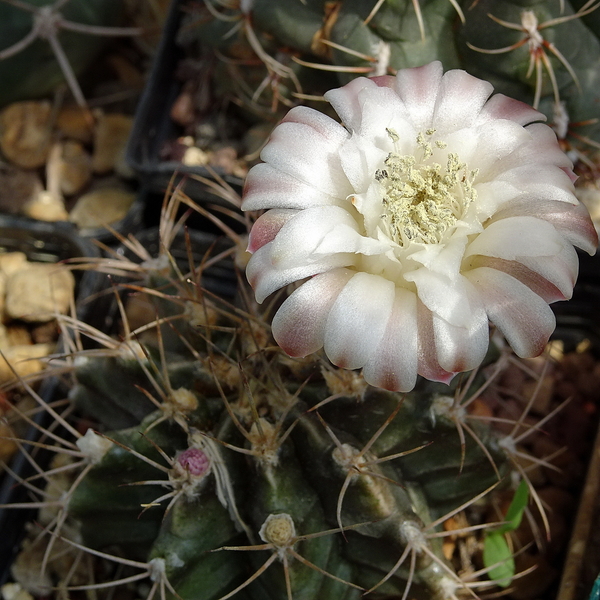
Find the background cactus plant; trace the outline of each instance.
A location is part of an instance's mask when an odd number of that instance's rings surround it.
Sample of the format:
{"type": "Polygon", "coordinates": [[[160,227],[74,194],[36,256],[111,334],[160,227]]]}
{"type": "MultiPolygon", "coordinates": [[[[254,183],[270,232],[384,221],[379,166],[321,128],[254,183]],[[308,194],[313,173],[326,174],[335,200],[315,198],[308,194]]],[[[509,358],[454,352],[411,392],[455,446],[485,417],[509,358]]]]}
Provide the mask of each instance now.
{"type": "MultiPolygon", "coordinates": [[[[215,99],[222,104],[231,101],[242,106],[256,117],[277,121],[290,105],[313,101],[329,89],[360,75],[394,74],[398,70],[440,60],[446,69],[459,68],[494,84],[495,90],[539,107],[569,146],[584,154],[600,143],[598,80],[600,69],[600,48],[597,3],[592,0],[512,0],[500,2],[493,0],[364,0],[337,2],[285,0],[274,5],[266,0],[249,2],[205,0],[184,5],[187,9],[178,41],[202,57],[215,99]]],[[[204,84],[195,104],[202,111],[210,110],[200,99],[206,97],[207,88],[204,84]]]]}

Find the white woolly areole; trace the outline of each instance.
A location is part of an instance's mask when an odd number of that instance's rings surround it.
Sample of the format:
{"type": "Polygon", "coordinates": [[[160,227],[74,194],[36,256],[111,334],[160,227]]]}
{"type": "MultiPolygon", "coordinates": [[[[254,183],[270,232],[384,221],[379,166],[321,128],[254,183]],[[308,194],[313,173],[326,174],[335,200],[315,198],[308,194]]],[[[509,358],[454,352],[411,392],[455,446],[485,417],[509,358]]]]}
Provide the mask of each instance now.
{"type": "Polygon", "coordinates": [[[419,375],[434,381],[449,382],[455,373],[476,368],[486,355],[491,321],[520,357],[535,356],[542,351],[556,324],[549,303],[570,298],[579,268],[574,245],[594,254],[598,238],[588,215],[574,195],[572,163],[562,151],[551,128],[539,122],[546,117],[525,104],[493,92],[491,85],[457,69],[444,73],[439,61],[422,67],[402,70],[394,77],[359,78],[324,95],[340,117],[341,123],[305,106],[292,109],[275,130],[260,156],[264,162],[250,169],[244,191],[243,210],[267,210],[254,224],[249,241],[250,258],[246,273],[260,303],[275,291],[297,281],[302,283],[280,307],[273,320],[272,332],[279,345],[291,356],[305,356],[322,348],[333,364],[350,369],[362,369],[366,382],[389,390],[410,391],[419,375]]]}
{"type": "Polygon", "coordinates": [[[98,464],[113,445],[113,442],[102,436],[95,433],[92,429],[88,429],[85,434],[76,441],[76,444],[79,449],[85,456],[91,464],[98,464]]]}

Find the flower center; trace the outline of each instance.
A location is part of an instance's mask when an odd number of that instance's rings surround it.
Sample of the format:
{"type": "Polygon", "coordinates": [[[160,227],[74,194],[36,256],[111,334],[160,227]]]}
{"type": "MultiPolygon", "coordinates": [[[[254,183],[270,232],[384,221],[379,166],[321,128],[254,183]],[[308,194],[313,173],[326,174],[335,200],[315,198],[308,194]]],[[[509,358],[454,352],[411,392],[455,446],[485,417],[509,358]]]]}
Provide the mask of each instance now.
{"type": "MultiPolygon", "coordinates": [[[[413,242],[419,242],[431,244],[440,243],[446,231],[454,226],[464,215],[468,207],[476,198],[477,192],[473,189],[472,182],[478,171],[469,172],[466,164],[461,161],[456,153],[448,152],[445,167],[438,163],[428,160],[434,155],[434,148],[443,149],[447,146],[445,142],[436,140],[433,145],[430,139],[436,130],[430,129],[417,135],[418,156],[410,155],[402,155],[396,152],[389,153],[384,162],[384,167],[376,171],[375,178],[381,186],[383,207],[382,224],[390,238],[403,247],[413,242]]],[[[398,133],[391,129],[387,129],[388,135],[395,144],[399,139],[398,133]]]]}

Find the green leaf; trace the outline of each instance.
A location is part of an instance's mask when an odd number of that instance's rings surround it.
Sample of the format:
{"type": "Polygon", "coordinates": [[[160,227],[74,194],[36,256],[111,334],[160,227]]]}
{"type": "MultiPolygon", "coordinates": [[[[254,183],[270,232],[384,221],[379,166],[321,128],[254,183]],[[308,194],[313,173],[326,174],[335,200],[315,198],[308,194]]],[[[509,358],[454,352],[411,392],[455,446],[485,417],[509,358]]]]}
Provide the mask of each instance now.
{"type": "Polygon", "coordinates": [[[488,575],[498,586],[503,587],[509,586],[515,573],[515,565],[513,557],[503,534],[498,531],[495,531],[487,534],[484,541],[483,559],[485,567],[490,567],[496,565],[489,571],[488,575]]]}
{"type": "Polygon", "coordinates": [[[525,480],[521,480],[505,516],[506,523],[500,526],[496,531],[500,533],[505,533],[517,529],[521,522],[524,511],[528,503],[529,497],[529,489],[525,480]]]}
{"type": "Polygon", "coordinates": [[[516,490],[513,498],[505,516],[505,523],[494,530],[487,533],[484,540],[483,562],[486,568],[496,565],[488,573],[491,580],[501,587],[506,587],[510,584],[515,573],[515,563],[505,538],[505,534],[518,528],[529,499],[529,489],[526,481],[522,480],[516,490]]]}

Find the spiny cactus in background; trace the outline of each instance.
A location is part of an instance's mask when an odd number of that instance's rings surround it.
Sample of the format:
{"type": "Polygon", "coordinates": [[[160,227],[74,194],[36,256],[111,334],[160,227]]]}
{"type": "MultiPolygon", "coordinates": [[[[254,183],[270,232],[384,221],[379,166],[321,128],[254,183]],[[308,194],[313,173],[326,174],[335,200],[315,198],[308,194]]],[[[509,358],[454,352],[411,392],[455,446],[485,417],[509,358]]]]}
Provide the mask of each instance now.
{"type": "Polygon", "coordinates": [[[124,5],[118,0],[22,0],[0,0],[0,79],[3,83],[0,93],[0,106],[19,100],[41,97],[52,92],[62,81],[66,81],[77,103],[84,108],[87,104],[77,81],[77,75],[90,65],[104,45],[102,36],[129,36],[142,34],[141,29],[113,27],[121,21],[124,5]]]}
{"type": "MultiPolygon", "coordinates": [[[[531,402],[514,422],[494,418],[485,409],[484,395],[513,357],[494,348],[488,355],[485,369],[470,374],[452,386],[423,382],[407,396],[368,387],[359,374],[336,369],[317,353],[305,359],[289,359],[271,340],[268,321],[274,307],[258,308],[240,274],[238,291],[228,300],[211,290],[234,268],[235,243],[225,247],[179,234],[173,224],[179,201],[198,208],[178,193],[165,213],[157,257],[131,239],[125,243],[139,257],[132,261],[119,254],[93,267],[123,278],[115,302],[123,321],[113,337],[65,316],[63,323],[74,332],[60,369],[65,374],[70,363],[74,380],[64,417],[64,402],[50,404],[37,396],[41,408],[63,427],[63,433],[38,425],[44,439],[30,450],[32,462],[41,447],[50,453],[50,468],[20,482],[37,498],[15,508],[42,507],[36,527],[12,569],[18,581],[37,595],[46,595],[53,586],[63,590],[98,590],[150,579],[148,595],[189,600],[315,600],[373,598],[432,598],[446,600],[495,585],[485,576],[511,557],[492,554],[485,567],[466,569],[457,558],[444,554],[445,537],[485,529],[503,534],[501,513],[486,521],[491,496],[524,478],[522,442],[537,431],[526,418],[531,402]],[[443,525],[459,513],[471,519],[462,529],[445,531],[443,525]],[[81,336],[95,340],[97,348],[83,350],[81,336]],[[139,320],[140,306],[151,316],[139,320]]],[[[240,246],[244,239],[225,227],[240,246]]],[[[497,582],[507,586],[511,575],[497,582]]]]}
{"type": "Polygon", "coordinates": [[[315,100],[327,90],[360,75],[394,74],[398,70],[440,60],[445,69],[460,68],[493,84],[496,90],[540,108],[554,125],[559,137],[582,152],[600,144],[600,31],[599,2],[592,0],[411,0],[280,1],[203,0],[184,3],[186,14],[179,35],[179,42],[185,46],[200,45],[199,52],[211,73],[212,93],[224,102],[231,99],[259,117],[277,121],[291,105],[315,100]]]}

